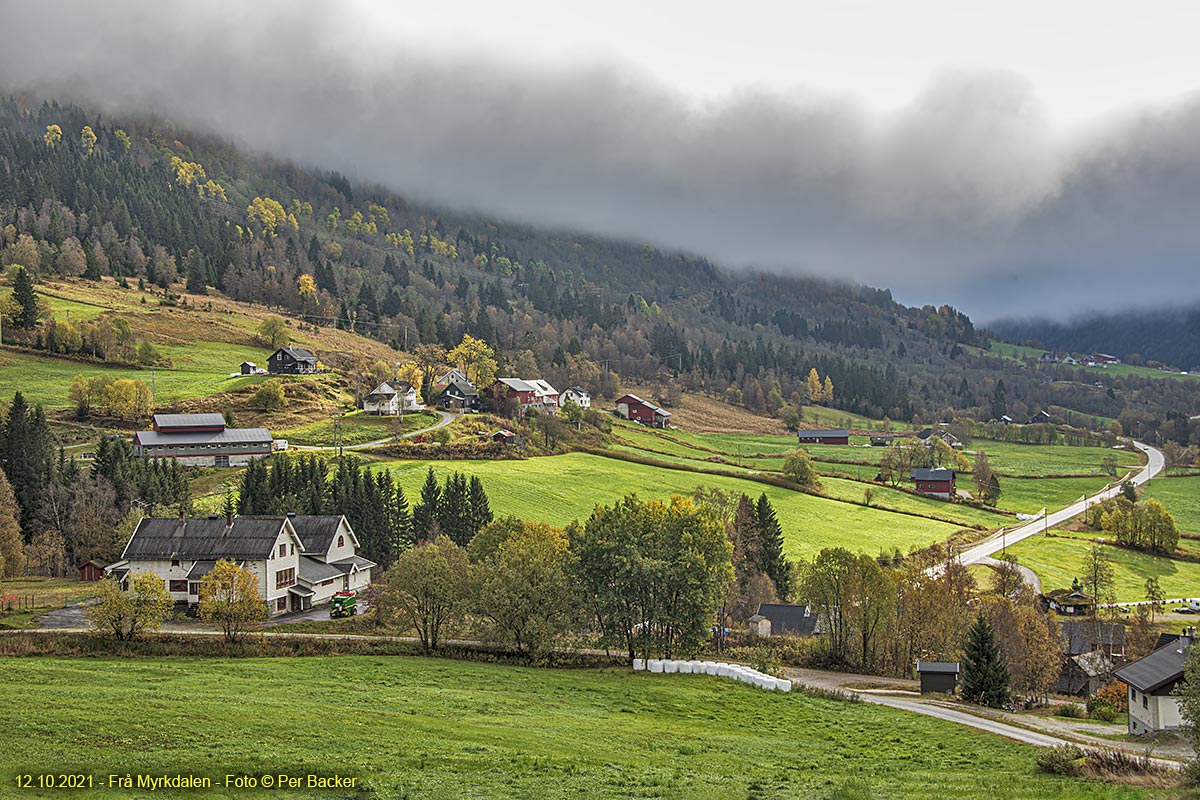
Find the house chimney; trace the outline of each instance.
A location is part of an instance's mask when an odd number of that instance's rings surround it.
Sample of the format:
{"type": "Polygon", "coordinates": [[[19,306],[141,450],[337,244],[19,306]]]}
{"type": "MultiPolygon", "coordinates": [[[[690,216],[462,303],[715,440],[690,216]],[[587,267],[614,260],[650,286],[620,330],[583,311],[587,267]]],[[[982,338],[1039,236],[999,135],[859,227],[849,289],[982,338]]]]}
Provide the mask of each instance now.
{"type": "Polygon", "coordinates": [[[226,517],[227,527],[232,527],[233,525],[234,516],[233,509],[229,508],[226,513],[226,517]]]}
{"type": "Polygon", "coordinates": [[[185,506],[181,502],[179,510],[179,517],[181,526],[186,525],[186,510],[185,506]]]}

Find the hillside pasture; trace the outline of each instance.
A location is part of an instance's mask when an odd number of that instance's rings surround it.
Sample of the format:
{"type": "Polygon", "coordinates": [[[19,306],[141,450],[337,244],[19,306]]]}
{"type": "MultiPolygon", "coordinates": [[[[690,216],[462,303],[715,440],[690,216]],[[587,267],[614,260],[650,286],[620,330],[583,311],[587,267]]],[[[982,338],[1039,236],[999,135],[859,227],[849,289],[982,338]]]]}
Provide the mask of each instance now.
{"type": "Polygon", "coordinates": [[[1157,499],[1173,515],[1180,530],[1186,534],[1200,535],[1200,476],[1180,477],[1164,477],[1160,476],[1144,486],[1144,497],[1157,499]]]}
{"type": "MultiPolygon", "coordinates": [[[[1166,597],[1200,596],[1200,563],[1166,558],[1111,545],[1102,545],[1114,568],[1116,598],[1118,602],[1133,602],[1145,599],[1145,580],[1156,576],[1166,597]]],[[[1082,566],[1086,554],[1093,544],[1092,537],[1077,535],[1069,538],[1049,537],[1037,535],[1007,548],[1008,553],[1024,565],[1032,569],[1042,580],[1044,590],[1070,587],[1074,578],[1083,576],[1082,566]]]]}
{"type": "MultiPolygon", "coordinates": [[[[332,796],[455,798],[731,798],[995,798],[999,784],[1009,800],[1146,798],[1155,793],[1039,773],[1034,748],[951,723],[870,704],[764,691],[713,676],[637,674],[625,669],[553,670],[408,657],[345,656],[243,659],[20,658],[6,663],[6,707],[38,711],[8,715],[1,738],[0,775],[9,787],[17,773],[81,773],[102,776],[89,797],[120,798],[131,796],[102,782],[108,774],[210,775],[218,787],[226,774],[344,775],[358,778],[357,792],[323,793],[332,796]],[[117,707],[130,713],[95,713],[117,707]]],[[[203,792],[162,790],[164,796],[245,797],[247,790],[218,788],[203,792]]],[[[256,792],[284,797],[316,797],[314,790],[256,792]]],[[[57,792],[35,789],[21,796],[57,797],[57,792]]]]}
{"type": "Polygon", "coordinates": [[[745,493],[755,498],[765,492],[776,509],[785,532],[785,550],[789,557],[809,557],[824,547],[838,546],[873,554],[898,547],[903,550],[943,541],[959,529],[959,525],[850,504],[744,479],[649,466],[581,453],[513,461],[373,461],[372,468],[389,468],[411,502],[417,498],[427,470],[432,468],[439,481],[454,470],[481,477],[496,515],[514,515],[563,526],[574,520],[585,521],[597,504],[611,504],[632,491],[645,498],[665,499],[674,494],[691,495],[698,486],[716,487],[732,493],[745,493]]]}
{"type": "Polygon", "coordinates": [[[1102,475],[1102,461],[1106,455],[1114,455],[1119,468],[1119,475],[1130,469],[1136,469],[1142,462],[1140,451],[1099,447],[1087,447],[1059,445],[1049,446],[975,439],[965,452],[973,465],[976,451],[982,450],[987,453],[989,462],[994,471],[1012,476],[1081,475],[1095,474],[1102,475]]]}

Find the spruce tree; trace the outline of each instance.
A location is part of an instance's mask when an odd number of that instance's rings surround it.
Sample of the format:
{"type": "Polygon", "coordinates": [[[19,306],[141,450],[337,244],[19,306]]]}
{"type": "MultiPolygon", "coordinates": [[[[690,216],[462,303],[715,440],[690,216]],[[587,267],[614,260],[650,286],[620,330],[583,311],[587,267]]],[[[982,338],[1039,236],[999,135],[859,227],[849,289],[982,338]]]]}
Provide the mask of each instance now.
{"type": "Polygon", "coordinates": [[[420,540],[431,540],[436,537],[436,527],[438,515],[438,508],[441,497],[441,490],[433,471],[430,466],[420,493],[420,501],[414,508],[412,512],[412,532],[415,539],[420,540]]]}
{"type": "Polygon", "coordinates": [[[490,508],[490,503],[481,481],[478,476],[471,476],[468,489],[469,519],[472,539],[485,526],[493,521],[494,515],[490,508]]]}
{"type": "Polygon", "coordinates": [[[18,267],[15,272],[14,279],[13,299],[20,309],[17,313],[14,320],[16,327],[29,329],[36,326],[38,321],[37,296],[35,292],[32,280],[27,270],[23,267],[18,267]]]}
{"type": "Polygon", "coordinates": [[[1009,689],[1010,675],[1008,667],[997,642],[991,624],[980,614],[970,629],[964,646],[962,696],[969,701],[992,707],[1001,707],[1010,700],[1009,689]]]}
{"type": "Polygon", "coordinates": [[[760,571],[772,579],[775,584],[778,596],[782,599],[787,599],[791,593],[791,582],[790,567],[783,555],[783,532],[776,513],[769,501],[767,495],[763,492],[755,505],[755,526],[759,541],[758,554],[760,571]]]}

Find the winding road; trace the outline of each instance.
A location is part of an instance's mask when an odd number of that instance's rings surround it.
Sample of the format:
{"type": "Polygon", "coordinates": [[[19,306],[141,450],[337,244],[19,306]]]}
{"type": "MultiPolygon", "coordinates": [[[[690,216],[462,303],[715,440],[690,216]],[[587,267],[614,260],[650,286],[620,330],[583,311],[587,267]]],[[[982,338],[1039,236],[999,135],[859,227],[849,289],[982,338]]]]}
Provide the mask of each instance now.
{"type": "MultiPolygon", "coordinates": [[[[1120,491],[1122,481],[1115,481],[1105,489],[1090,497],[1086,497],[1060,510],[1013,529],[1002,529],[978,544],[960,553],[955,560],[964,565],[986,563],[992,556],[1001,551],[1009,544],[1014,544],[1064,522],[1085,512],[1091,505],[1116,496],[1120,491]]],[[[1165,462],[1163,454],[1154,447],[1136,441],[1131,443],[1148,456],[1148,463],[1129,479],[1136,485],[1142,485],[1163,471],[1165,462]]],[[[942,567],[934,567],[930,574],[940,573],[942,567]]]]}
{"type": "Polygon", "coordinates": [[[438,422],[430,426],[399,435],[387,437],[374,441],[339,447],[335,446],[308,446],[292,445],[289,449],[301,451],[335,451],[340,449],[344,451],[362,450],[413,437],[447,426],[456,419],[456,415],[448,412],[435,409],[428,409],[440,417],[438,422]]]}

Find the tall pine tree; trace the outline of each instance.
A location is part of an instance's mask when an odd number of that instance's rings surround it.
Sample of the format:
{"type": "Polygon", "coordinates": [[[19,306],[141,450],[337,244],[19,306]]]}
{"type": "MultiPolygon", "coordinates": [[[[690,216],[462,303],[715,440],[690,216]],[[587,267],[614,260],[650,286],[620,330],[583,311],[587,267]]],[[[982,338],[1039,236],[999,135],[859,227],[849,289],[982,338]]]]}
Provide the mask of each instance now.
{"type": "Polygon", "coordinates": [[[441,497],[441,489],[434,474],[432,467],[430,467],[420,493],[420,501],[414,508],[412,512],[412,532],[415,539],[419,541],[432,541],[439,532],[437,527],[438,515],[438,508],[441,497]]]}
{"type": "Polygon", "coordinates": [[[762,493],[755,506],[755,521],[760,544],[758,550],[760,571],[770,577],[775,584],[778,596],[783,600],[789,599],[791,592],[791,569],[783,554],[783,532],[776,513],[769,501],[767,495],[762,493]]]}
{"type": "Polygon", "coordinates": [[[992,707],[1001,707],[1010,700],[1009,688],[1010,674],[1006,662],[995,639],[993,628],[983,615],[979,615],[970,629],[964,646],[962,696],[969,701],[992,707]]]}

